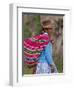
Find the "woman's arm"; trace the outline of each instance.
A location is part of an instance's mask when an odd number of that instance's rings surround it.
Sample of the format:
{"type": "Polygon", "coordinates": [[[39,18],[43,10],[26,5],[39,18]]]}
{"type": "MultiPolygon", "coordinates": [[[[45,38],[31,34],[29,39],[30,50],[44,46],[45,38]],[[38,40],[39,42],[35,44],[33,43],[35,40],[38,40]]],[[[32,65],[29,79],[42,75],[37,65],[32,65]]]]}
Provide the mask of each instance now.
{"type": "Polygon", "coordinates": [[[51,68],[51,72],[52,74],[55,70],[55,68],[53,63],[52,50],[52,44],[50,43],[46,46],[45,51],[45,56],[48,64],[51,68]]]}
{"type": "Polygon", "coordinates": [[[45,56],[48,63],[49,64],[53,64],[52,51],[52,45],[53,44],[49,43],[48,44],[45,48],[45,56]]]}

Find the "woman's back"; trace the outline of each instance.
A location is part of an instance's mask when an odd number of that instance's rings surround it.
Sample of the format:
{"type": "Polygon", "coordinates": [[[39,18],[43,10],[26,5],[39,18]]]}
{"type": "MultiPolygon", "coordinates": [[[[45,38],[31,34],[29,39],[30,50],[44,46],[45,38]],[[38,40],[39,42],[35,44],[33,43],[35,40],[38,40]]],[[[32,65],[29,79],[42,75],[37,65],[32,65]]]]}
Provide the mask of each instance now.
{"type": "Polygon", "coordinates": [[[39,57],[39,62],[44,62],[45,64],[45,62],[49,64],[51,64],[53,62],[52,57],[52,45],[50,41],[48,44],[42,52],[40,58],[39,57]]]}

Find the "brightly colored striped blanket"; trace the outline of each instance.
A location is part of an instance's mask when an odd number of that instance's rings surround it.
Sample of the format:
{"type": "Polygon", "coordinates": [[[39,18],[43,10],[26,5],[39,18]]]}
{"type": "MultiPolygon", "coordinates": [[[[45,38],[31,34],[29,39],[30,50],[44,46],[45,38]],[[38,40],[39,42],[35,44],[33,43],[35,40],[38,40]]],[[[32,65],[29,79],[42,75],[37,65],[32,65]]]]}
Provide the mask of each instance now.
{"type": "Polygon", "coordinates": [[[47,45],[49,41],[49,37],[48,34],[44,34],[46,33],[42,34],[39,35],[35,36],[34,36],[25,40],[24,41],[24,60],[25,64],[30,65],[37,64],[39,59],[39,57],[41,53],[44,49],[46,45],[47,45]]]}

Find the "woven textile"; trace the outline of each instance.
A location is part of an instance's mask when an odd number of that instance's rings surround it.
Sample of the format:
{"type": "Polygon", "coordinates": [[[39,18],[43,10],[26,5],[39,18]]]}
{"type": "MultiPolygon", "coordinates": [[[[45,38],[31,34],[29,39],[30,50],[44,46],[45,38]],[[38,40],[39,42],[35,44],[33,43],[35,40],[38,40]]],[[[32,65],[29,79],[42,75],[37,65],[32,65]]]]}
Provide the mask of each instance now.
{"type": "Polygon", "coordinates": [[[36,64],[38,61],[39,57],[41,53],[45,47],[49,42],[49,36],[46,34],[39,34],[41,35],[34,36],[25,40],[24,41],[24,61],[26,64],[30,64],[31,65],[32,64],[36,64]]]}

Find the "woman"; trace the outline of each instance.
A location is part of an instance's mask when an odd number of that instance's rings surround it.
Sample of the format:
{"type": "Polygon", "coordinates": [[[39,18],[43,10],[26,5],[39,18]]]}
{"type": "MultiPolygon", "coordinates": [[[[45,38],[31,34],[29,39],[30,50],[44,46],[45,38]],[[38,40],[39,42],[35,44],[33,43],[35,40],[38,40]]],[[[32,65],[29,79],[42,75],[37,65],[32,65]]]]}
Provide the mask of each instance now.
{"type": "Polygon", "coordinates": [[[42,23],[43,32],[42,30],[43,33],[48,35],[51,40],[49,42],[42,52],[39,58],[39,61],[36,68],[36,74],[44,74],[53,73],[57,73],[57,69],[53,61],[52,52],[52,45],[51,41],[52,39],[53,25],[52,20],[47,19],[49,20],[44,20],[42,23]]]}

